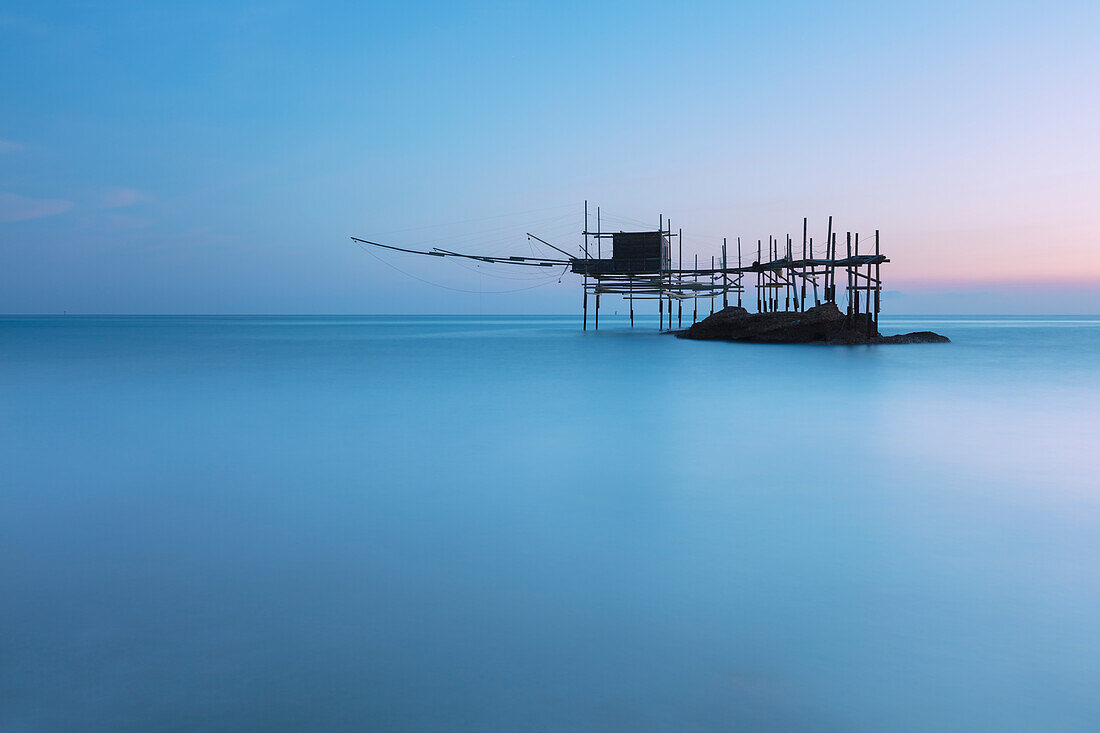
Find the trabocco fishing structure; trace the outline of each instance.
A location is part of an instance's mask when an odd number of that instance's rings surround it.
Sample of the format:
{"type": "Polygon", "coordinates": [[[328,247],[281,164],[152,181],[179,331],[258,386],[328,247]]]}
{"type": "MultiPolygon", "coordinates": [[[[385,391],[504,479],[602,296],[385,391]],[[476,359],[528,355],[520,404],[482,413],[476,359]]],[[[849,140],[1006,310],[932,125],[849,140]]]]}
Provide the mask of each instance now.
{"type": "Polygon", "coordinates": [[[683,251],[683,229],[673,231],[671,221],[660,215],[656,230],[605,231],[598,206],[594,230],[590,229],[588,201],[584,205],[583,245],[578,246],[580,257],[528,231],[527,237],[555,251],[561,256],[468,254],[437,247],[421,250],[352,237],[360,245],[411,254],[518,267],[562,268],[561,275],[571,273],[583,277],[582,329],[589,325],[589,300],[593,299],[593,327],[598,330],[601,295],[620,295],[629,304],[630,324],[634,326],[635,302],[657,300],[660,330],[670,329],[683,327],[684,303],[690,303],[692,324],[698,319],[700,300],[707,301],[712,315],[720,298],[723,309],[733,302],[742,308],[747,295],[746,276],[753,278],[757,313],[798,312],[823,303],[837,303],[838,273],[842,279],[848,318],[865,323],[868,333],[877,332],[882,286],[880,266],[890,261],[881,253],[879,231],[875,230],[867,251],[861,252],[860,233],[846,232],[844,256],[838,255],[838,232],[834,231],[832,215],[828,219],[823,253],[816,254],[813,238],[808,236],[808,219],[803,218],[800,250],[790,235],[756,240],[755,259],[746,264],[741,237],[737,237],[732,248],[723,237],[720,254],[711,256],[709,265],[700,266],[697,253],[686,266],[683,251]],[[603,257],[604,243],[610,241],[611,257],[603,257]],[[736,254],[736,265],[729,258],[731,248],[736,254]]]}

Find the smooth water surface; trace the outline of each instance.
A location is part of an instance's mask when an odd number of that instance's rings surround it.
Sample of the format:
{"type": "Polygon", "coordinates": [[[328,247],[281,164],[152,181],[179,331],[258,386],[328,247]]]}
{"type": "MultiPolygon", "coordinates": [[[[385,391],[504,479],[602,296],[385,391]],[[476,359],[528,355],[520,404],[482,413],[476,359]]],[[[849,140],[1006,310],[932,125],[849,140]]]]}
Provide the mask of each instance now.
{"type": "Polygon", "coordinates": [[[773,346],[681,341],[605,316],[600,333],[580,331],[577,318],[0,318],[0,731],[1100,731],[1100,318],[884,318],[884,332],[934,329],[954,339],[951,345],[857,347],[773,346]]]}

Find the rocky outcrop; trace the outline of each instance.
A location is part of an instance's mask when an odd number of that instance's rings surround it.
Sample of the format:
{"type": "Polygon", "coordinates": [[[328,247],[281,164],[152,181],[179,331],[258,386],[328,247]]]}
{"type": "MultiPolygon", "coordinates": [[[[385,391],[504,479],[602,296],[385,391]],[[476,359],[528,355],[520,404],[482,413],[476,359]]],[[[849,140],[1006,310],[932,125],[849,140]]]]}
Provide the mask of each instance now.
{"type": "Polygon", "coordinates": [[[835,304],[827,303],[799,312],[780,312],[751,314],[743,308],[735,306],[725,308],[677,334],[681,338],[705,340],[718,340],[763,343],[814,343],[837,344],[909,343],[941,343],[950,341],[946,337],[927,331],[885,337],[881,336],[867,314],[858,314],[850,318],[841,312],[835,304]]]}
{"type": "Polygon", "coordinates": [[[882,336],[876,343],[911,344],[918,343],[950,343],[950,338],[930,331],[919,331],[905,334],[899,334],[888,336],[882,336]]]}

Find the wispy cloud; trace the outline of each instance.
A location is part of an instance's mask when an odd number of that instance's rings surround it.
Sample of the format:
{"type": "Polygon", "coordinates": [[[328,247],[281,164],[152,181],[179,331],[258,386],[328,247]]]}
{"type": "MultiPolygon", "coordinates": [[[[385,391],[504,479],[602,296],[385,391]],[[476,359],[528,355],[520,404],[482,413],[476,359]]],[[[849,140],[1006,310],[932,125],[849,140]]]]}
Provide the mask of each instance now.
{"type": "Polygon", "coordinates": [[[113,187],[102,192],[100,196],[100,208],[108,209],[121,208],[136,204],[147,199],[147,196],[142,192],[132,188],[122,187],[113,187]]]}
{"type": "Polygon", "coordinates": [[[112,213],[96,214],[94,219],[83,224],[87,226],[104,231],[116,231],[138,229],[149,227],[154,223],[153,219],[132,216],[124,214],[112,213]]]}
{"type": "Polygon", "coordinates": [[[9,222],[35,219],[59,214],[70,210],[73,206],[73,202],[65,200],[51,199],[37,199],[9,193],[0,193],[0,222],[9,222]]]}
{"type": "Polygon", "coordinates": [[[16,152],[24,149],[23,145],[17,142],[13,141],[0,139],[0,154],[16,152]]]}

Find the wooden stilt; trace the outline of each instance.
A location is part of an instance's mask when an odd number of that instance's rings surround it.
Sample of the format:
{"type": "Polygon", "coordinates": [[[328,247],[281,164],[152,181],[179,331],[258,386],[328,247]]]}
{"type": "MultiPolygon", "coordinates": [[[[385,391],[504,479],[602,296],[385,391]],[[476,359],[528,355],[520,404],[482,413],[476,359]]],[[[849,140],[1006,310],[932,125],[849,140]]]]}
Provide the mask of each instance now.
{"type": "MultiPolygon", "coordinates": [[[[682,261],[682,244],[683,240],[682,235],[682,227],[679,231],[678,240],[679,254],[678,271],[682,271],[683,264],[682,261]]],[[[682,298],[677,298],[677,304],[678,328],[682,328],[682,298]]],[[[682,274],[677,276],[679,286],[679,281],[682,280],[682,274]]]]}
{"type": "MultiPolygon", "coordinates": [[[[774,282],[774,272],[770,270],[765,270],[765,312],[769,312],[773,311],[774,282]]],[[[765,261],[769,263],[773,261],[773,237],[769,235],[768,255],[765,261]]]]}
{"type": "Polygon", "coordinates": [[[583,317],[582,330],[587,330],[588,292],[588,274],[590,266],[590,261],[588,251],[588,203],[585,199],[584,206],[584,242],[585,264],[584,290],[583,301],[583,317]]]}
{"type": "MultiPolygon", "coordinates": [[[[880,305],[881,285],[880,264],[875,264],[875,284],[874,307],[874,325],[877,332],[879,319],[880,305]]],[[[880,251],[879,230],[875,230],[875,252],[876,256],[880,255],[880,251]]]]}
{"type": "Polygon", "coordinates": [[[597,259],[602,259],[602,237],[598,235],[602,233],[600,208],[598,205],[597,210],[597,259]]]}
{"type": "MultiPolygon", "coordinates": [[[[831,275],[830,276],[830,302],[836,303],[836,269],[835,264],[830,266],[831,275]]],[[[837,256],[837,238],[838,234],[834,233],[831,237],[832,241],[832,250],[831,260],[835,263],[837,256]]]]}
{"type": "MultiPolygon", "coordinates": [[[[811,265],[811,271],[813,274],[812,284],[813,286],[815,306],[820,305],[821,303],[819,296],[817,280],[817,272],[816,265],[811,265]]],[[[813,240],[812,236],[809,240],[809,247],[811,259],[813,259],[813,240]]]]}
{"type": "MultiPolygon", "coordinates": [[[[853,275],[853,288],[852,295],[854,303],[853,312],[857,317],[860,312],[860,299],[858,287],[858,282],[859,266],[855,265],[852,269],[853,275]]],[[[859,253],[859,234],[857,231],[854,236],[854,255],[858,257],[859,253]]]]}
{"type": "MultiPolygon", "coordinates": [[[[778,312],[778,296],[780,274],[778,270],[771,270],[772,282],[772,312],[778,312]]],[[[778,251],[778,237],[774,237],[773,240],[772,252],[769,261],[773,263],[779,259],[778,251]]]]}
{"type": "MultiPolygon", "coordinates": [[[[662,249],[660,256],[658,286],[659,320],[659,331],[664,331],[664,281],[665,259],[664,230],[662,225],[661,245],[662,249]]],[[[670,222],[669,224],[669,232],[670,230],[670,222]]]]}
{"type": "MultiPolygon", "coordinates": [[[[697,317],[697,311],[698,291],[697,289],[693,291],[693,309],[692,324],[696,323],[697,317]]],[[[693,275],[693,280],[697,285],[698,281],[698,254],[695,254],[694,259],[694,268],[695,272],[693,275]]]]}
{"type": "Polygon", "coordinates": [[[725,237],[723,237],[722,254],[723,286],[723,310],[728,306],[728,299],[729,279],[728,274],[726,271],[728,267],[727,262],[727,242],[725,237]]]}
{"type": "MultiPolygon", "coordinates": [[[[772,312],[778,312],[778,295],[780,274],[778,270],[771,270],[772,280],[772,312]]],[[[773,238],[772,254],[769,260],[773,263],[779,259],[778,240],[777,236],[773,238]]]]}
{"type": "Polygon", "coordinates": [[[715,265],[715,259],[713,254],[711,259],[710,288],[710,314],[714,315],[714,303],[715,299],[714,292],[714,285],[715,277],[714,273],[715,265]]]}
{"type": "MultiPolygon", "coordinates": [[[[764,312],[762,298],[762,271],[757,269],[757,312],[759,313],[764,312]]],[[[762,243],[760,239],[758,239],[758,254],[757,265],[762,264],[762,243]]]]}
{"type": "Polygon", "coordinates": [[[634,326],[634,317],[633,294],[633,277],[632,275],[628,277],[629,286],[630,284],[628,297],[630,313],[630,323],[632,329],[634,326]]]}
{"type": "MultiPolygon", "coordinates": [[[[852,304],[852,288],[853,284],[852,279],[852,274],[850,265],[846,265],[847,285],[847,297],[848,295],[847,314],[850,320],[853,313],[852,304]]],[[[846,236],[847,242],[847,257],[850,259],[852,255],[852,239],[851,232],[848,232],[846,236]]]]}
{"type": "Polygon", "coordinates": [[[667,301],[668,329],[671,330],[672,326],[672,313],[671,274],[672,270],[671,253],[671,220],[668,220],[668,228],[670,243],[667,261],[666,269],[662,278],[662,283],[667,278],[667,285],[664,284],[667,301]]]}
{"type": "Polygon", "coordinates": [[[741,241],[741,237],[737,237],[738,259],[738,270],[737,283],[738,307],[742,307],[742,295],[743,287],[742,283],[743,273],[739,272],[742,266],[741,241]]]}
{"type": "MultiPolygon", "coordinates": [[[[786,235],[786,259],[787,263],[786,268],[785,305],[785,310],[790,312],[792,305],[794,282],[793,267],[791,266],[792,256],[792,242],[790,234],[786,235]]],[[[795,304],[795,310],[797,310],[797,304],[795,304]]]]}
{"type": "Polygon", "coordinates": [[[808,218],[804,217],[803,224],[803,241],[802,254],[803,266],[801,269],[802,278],[801,279],[801,310],[805,310],[805,303],[807,294],[806,279],[806,267],[805,263],[807,259],[808,225],[808,218]]]}

